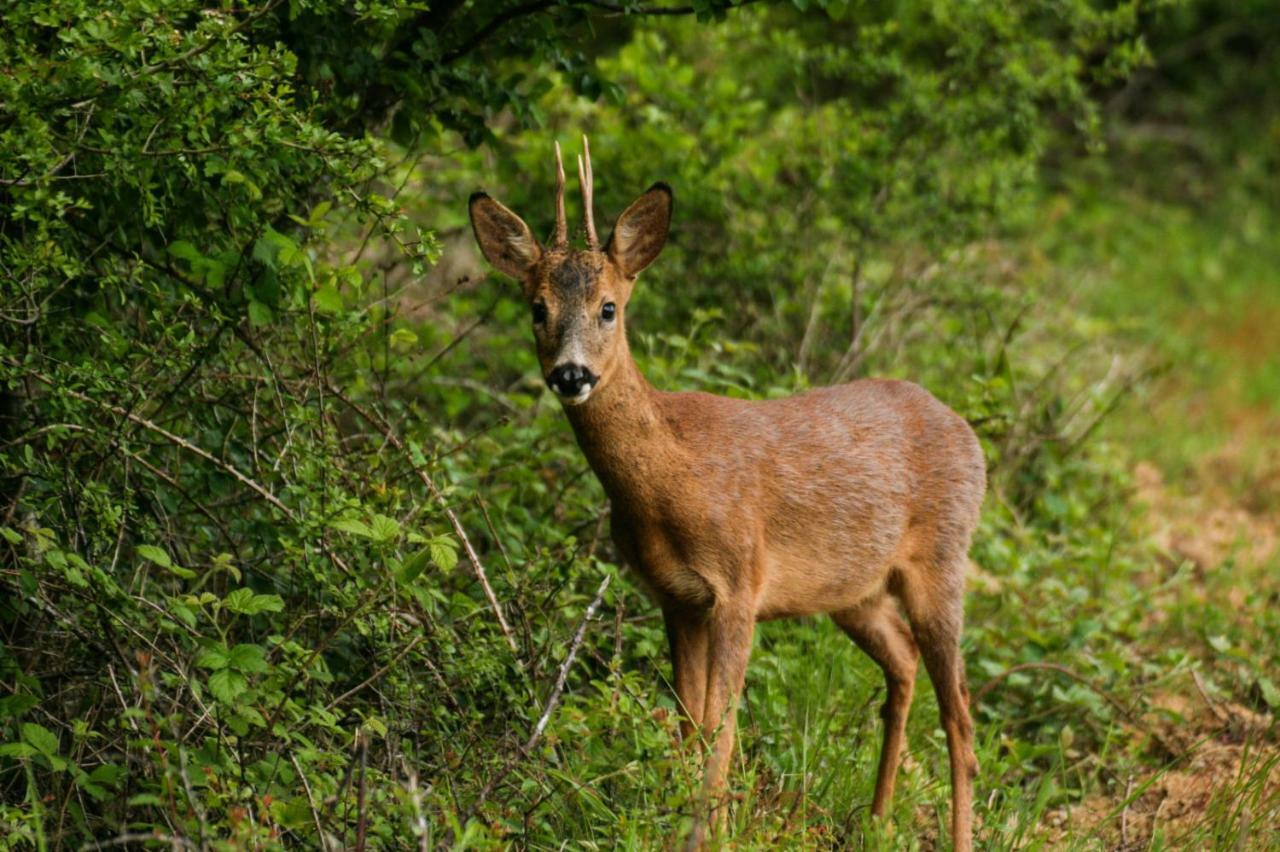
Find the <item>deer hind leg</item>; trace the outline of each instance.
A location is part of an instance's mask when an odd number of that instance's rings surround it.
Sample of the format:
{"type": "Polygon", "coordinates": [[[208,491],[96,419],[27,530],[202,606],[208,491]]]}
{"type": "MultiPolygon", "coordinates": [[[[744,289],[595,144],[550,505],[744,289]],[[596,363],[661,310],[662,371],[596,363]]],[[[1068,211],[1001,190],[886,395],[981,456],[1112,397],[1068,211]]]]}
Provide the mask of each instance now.
{"type": "Polygon", "coordinates": [[[941,723],[947,739],[952,787],[951,832],[955,852],[968,852],[972,849],[973,817],[973,784],[978,767],[974,749],[974,731],[969,709],[969,698],[960,646],[963,617],[964,562],[960,560],[958,568],[930,582],[909,585],[903,598],[915,639],[936,693],[941,723]]]}
{"type": "Polygon", "coordinates": [[[673,668],[673,683],[681,715],[680,723],[681,739],[686,744],[697,739],[703,720],[708,668],[708,628],[705,610],[672,605],[664,607],[664,620],[669,643],[673,668]]]}
{"type": "Polygon", "coordinates": [[[895,602],[885,594],[870,603],[832,614],[833,621],[883,670],[886,682],[887,698],[880,712],[885,726],[872,807],[872,814],[881,818],[888,816],[905,739],[907,720],[912,700],[919,653],[909,627],[898,611],[895,602]]]}

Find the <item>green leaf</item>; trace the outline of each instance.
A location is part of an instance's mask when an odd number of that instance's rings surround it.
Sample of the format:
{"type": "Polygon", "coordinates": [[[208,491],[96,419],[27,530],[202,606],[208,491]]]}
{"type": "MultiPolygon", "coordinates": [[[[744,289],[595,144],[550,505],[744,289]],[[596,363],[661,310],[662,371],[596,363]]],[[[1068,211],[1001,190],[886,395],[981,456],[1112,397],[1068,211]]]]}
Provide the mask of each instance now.
{"type": "Polygon", "coordinates": [[[185,240],[176,240],[168,245],[167,250],[174,257],[185,260],[194,265],[204,260],[203,256],[199,250],[192,244],[185,240]]]}
{"type": "Polygon", "coordinates": [[[399,581],[406,584],[411,583],[422,573],[431,557],[429,549],[424,549],[405,560],[398,574],[399,581]]]}
{"type": "Polygon", "coordinates": [[[428,543],[428,547],[432,561],[444,571],[452,571],[458,563],[458,557],[456,548],[452,540],[444,536],[437,536],[428,543]]]}
{"type": "Polygon", "coordinates": [[[213,560],[213,570],[218,570],[225,571],[233,576],[238,583],[242,580],[242,575],[240,570],[234,563],[234,558],[231,554],[223,552],[215,556],[213,560]]]}
{"type": "Polygon", "coordinates": [[[390,334],[390,342],[392,347],[400,351],[405,351],[417,347],[419,340],[417,334],[411,330],[406,328],[397,328],[390,334]]]}
{"type": "Polygon", "coordinates": [[[170,604],[170,613],[189,627],[195,628],[197,622],[197,617],[191,607],[184,603],[175,599],[171,598],[169,602],[170,604]]]}
{"type": "Polygon", "coordinates": [[[217,645],[204,649],[196,660],[196,665],[204,668],[216,670],[226,668],[230,662],[228,651],[224,645],[217,645]]]}
{"type": "Polygon", "coordinates": [[[75,778],[75,783],[95,800],[101,802],[105,801],[111,797],[111,793],[107,790],[89,780],[88,775],[80,775],[75,778]]]}
{"type": "Polygon", "coordinates": [[[22,723],[21,728],[22,739],[46,756],[53,756],[57,754],[58,748],[58,737],[46,728],[36,723],[22,723]]]}
{"type": "Polygon", "coordinates": [[[29,693],[16,693],[0,698],[0,719],[19,717],[39,703],[39,698],[29,693]]]}
{"type": "Polygon", "coordinates": [[[224,668],[215,672],[209,677],[208,684],[211,693],[220,701],[224,703],[231,703],[247,689],[247,680],[243,674],[231,668],[224,668]]]}
{"type": "Polygon", "coordinates": [[[280,596],[273,594],[257,594],[254,598],[254,604],[256,611],[263,612],[281,612],[284,608],[284,602],[280,596]]]}
{"type": "Polygon", "coordinates": [[[241,588],[230,592],[225,596],[221,602],[221,608],[234,612],[248,614],[252,608],[252,602],[254,594],[251,589],[241,588]]]}
{"type": "Polygon", "coordinates": [[[374,534],[370,526],[356,519],[344,518],[340,518],[333,521],[329,524],[331,528],[344,532],[369,538],[372,538],[374,534]]]}
{"type": "Polygon", "coordinates": [[[126,804],[131,807],[144,805],[157,806],[162,806],[163,802],[158,795],[150,793],[141,793],[130,797],[126,804]]]}
{"type": "Polygon", "coordinates": [[[324,313],[340,313],[345,307],[340,293],[334,283],[327,283],[315,290],[314,299],[316,307],[324,313]]]}
{"type": "Polygon", "coordinates": [[[318,227],[322,225],[325,217],[332,206],[332,201],[326,200],[317,203],[310,213],[309,218],[312,227],[318,227]]]}
{"type": "Polygon", "coordinates": [[[1272,680],[1265,676],[1260,676],[1257,681],[1260,693],[1268,706],[1275,710],[1280,710],[1280,690],[1272,680]]]}
{"type": "Polygon", "coordinates": [[[254,299],[249,301],[248,306],[248,316],[252,325],[256,327],[264,327],[272,324],[274,320],[274,315],[271,309],[266,305],[254,299]]]}
{"type": "Polygon", "coordinates": [[[370,529],[371,537],[376,541],[382,543],[392,541],[399,535],[400,527],[399,523],[392,518],[376,513],[371,520],[370,529]]]}
{"type": "Polygon", "coordinates": [[[210,259],[205,259],[203,264],[206,283],[213,288],[220,288],[224,285],[228,269],[227,265],[218,260],[210,259]]]}
{"type": "Polygon", "coordinates": [[[278,612],[283,610],[283,601],[278,595],[270,594],[258,594],[247,588],[241,588],[228,593],[221,602],[221,607],[226,610],[247,615],[252,615],[264,612],[278,612]]]}
{"type": "Polygon", "coordinates": [[[145,545],[138,545],[136,549],[139,555],[151,562],[163,567],[176,576],[186,579],[192,579],[197,576],[196,572],[173,563],[168,553],[156,546],[145,545]]]}
{"type": "Polygon", "coordinates": [[[104,763],[94,768],[87,776],[89,780],[97,784],[113,787],[118,785],[122,777],[126,774],[124,768],[118,765],[109,763],[104,763]]]}
{"type": "Polygon", "coordinates": [[[136,551],[142,558],[166,568],[172,568],[173,564],[170,557],[167,552],[160,548],[152,545],[144,544],[136,546],[136,551]]]}
{"type": "Polygon", "coordinates": [[[262,673],[267,672],[269,668],[262,648],[255,644],[238,644],[231,649],[229,657],[229,665],[244,673],[262,673]]]}
{"type": "Polygon", "coordinates": [[[23,541],[22,535],[9,527],[5,526],[0,526],[0,536],[3,536],[10,544],[17,545],[23,541]]]}
{"type": "Polygon", "coordinates": [[[224,185],[240,185],[244,187],[252,200],[256,201],[262,199],[262,193],[260,188],[251,180],[242,173],[236,170],[227,170],[222,176],[224,185]]]}
{"type": "Polygon", "coordinates": [[[32,757],[38,753],[35,748],[26,743],[16,742],[0,745],[0,756],[12,757],[18,759],[22,759],[32,757]]]}
{"type": "Polygon", "coordinates": [[[278,261],[285,266],[297,266],[301,265],[305,256],[304,251],[295,243],[282,235],[279,235],[279,248],[277,254],[278,261]]]}

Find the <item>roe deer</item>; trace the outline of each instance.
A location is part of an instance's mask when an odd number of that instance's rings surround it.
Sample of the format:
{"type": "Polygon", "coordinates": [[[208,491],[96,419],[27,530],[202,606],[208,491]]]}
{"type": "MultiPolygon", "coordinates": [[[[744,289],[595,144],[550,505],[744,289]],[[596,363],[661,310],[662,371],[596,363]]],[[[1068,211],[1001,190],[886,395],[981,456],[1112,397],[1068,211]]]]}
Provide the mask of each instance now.
{"type": "MultiPolygon", "coordinates": [[[[758,620],[828,613],[844,632],[883,669],[887,687],[885,728],[871,813],[883,819],[889,811],[920,656],[933,682],[948,746],[952,787],[951,835],[956,851],[972,845],[972,787],[977,768],[960,641],[968,549],[985,491],[985,464],[979,442],[967,422],[915,383],[867,379],[771,401],[747,401],[699,393],[665,393],[650,387],[633,361],[625,331],[626,308],[637,275],[654,261],[666,242],[673,206],[672,189],[657,182],[622,213],[602,250],[594,227],[590,157],[585,136],[578,167],[584,206],[585,252],[569,246],[564,203],[564,171],[557,143],[556,227],[552,241],[544,248],[521,218],[485,193],[474,193],[468,204],[476,240],[491,265],[519,282],[531,309],[537,353],[546,382],[561,400],[580,446],[612,502],[612,536],[621,554],[650,587],[665,616],[684,739],[700,731],[711,744],[703,781],[703,810],[723,788],[734,741],[736,708],[758,620]]],[[[707,822],[700,812],[690,843],[701,846],[707,822]]]]}

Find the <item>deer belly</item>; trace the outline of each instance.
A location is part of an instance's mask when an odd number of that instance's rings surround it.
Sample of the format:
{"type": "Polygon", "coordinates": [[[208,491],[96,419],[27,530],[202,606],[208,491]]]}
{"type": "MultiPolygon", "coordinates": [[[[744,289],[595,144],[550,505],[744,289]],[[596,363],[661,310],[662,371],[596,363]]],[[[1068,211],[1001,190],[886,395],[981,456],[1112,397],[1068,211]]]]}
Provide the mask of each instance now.
{"type": "Polygon", "coordinates": [[[766,552],[756,607],[757,617],[762,620],[784,617],[796,617],[851,609],[883,589],[890,569],[895,548],[894,543],[869,541],[854,543],[835,540],[828,536],[819,536],[815,541],[770,547],[766,552]]]}

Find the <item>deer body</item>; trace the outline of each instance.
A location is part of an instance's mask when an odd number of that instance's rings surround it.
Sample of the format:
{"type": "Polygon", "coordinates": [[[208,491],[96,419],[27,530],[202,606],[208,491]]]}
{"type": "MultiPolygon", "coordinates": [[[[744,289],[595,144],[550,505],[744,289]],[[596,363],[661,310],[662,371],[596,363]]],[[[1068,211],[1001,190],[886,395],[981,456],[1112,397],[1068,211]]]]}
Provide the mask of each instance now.
{"type": "MultiPolygon", "coordinates": [[[[851,608],[886,590],[894,570],[909,572],[928,563],[938,548],[951,550],[943,561],[963,560],[982,494],[984,467],[979,446],[967,424],[921,388],[904,382],[866,380],[774,401],[746,401],[698,393],[663,393],[650,388],[637,371],[629,380],[611,382],[594,405],[567,410],[578,441],[611,500],[613,537],[621,552],[663,602],[701,608],[739,594],[749,595],[756,620],[817,614],[851,608]]],[[[950,582],[948,573],[923,571],[913,578],[924,584],[950,582]]]]}
{"type": "MultiPolygon", "coordinates": [[[[545,251],[518,217],[485,195],[472,196],[472,220],[480,246],[494,266],[520,280],[533,308],[538,353],[548,382],[561,398],[580,446],[612,502],[612,534],[621,554],[648,584],[664,613],[685,737],[701,733],[711,745],[703,782],[708,800],[723,788],[734,738],[736,702],[742,686],[757,620],[827,613],[883,669],[886,678],[885,731],[872,811],[887,816],[903,742],[918,660],[923,657],[937,693],[950,756],[953,793],[952,834],[955,849],[970,849],[974,760],[967,692],[959,650],[967,553],[985,490],[985,465],[979,443],[966,422],[920,387],[900,381],[865,380],[770,401],[746,401],[699,393],[666,393],[653,389],[639,373],[626,342],[623,311],[636,275],[656,257],[665,241],[671,207],[671,190],[656,184],[621,215],[607,247],[601,252],[588,214],[589,252],[570,251],[565,234],[561,169],[555,243],[545,251]]],[[[579,167],[588,212],[591,181],[589,159],[579,167]]],[[[701,844],[706,822],[697,821],[692,844],[701,844]]]]}

